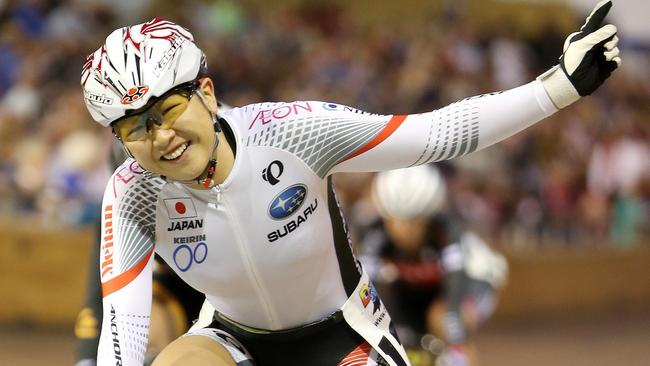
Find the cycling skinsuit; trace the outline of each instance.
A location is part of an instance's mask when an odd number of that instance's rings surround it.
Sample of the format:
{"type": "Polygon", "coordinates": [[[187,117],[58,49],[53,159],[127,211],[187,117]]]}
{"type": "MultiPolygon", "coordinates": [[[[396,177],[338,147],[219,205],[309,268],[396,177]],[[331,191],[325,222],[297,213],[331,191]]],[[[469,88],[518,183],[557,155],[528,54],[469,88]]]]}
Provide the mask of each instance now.
{"type": "MultiPolygon", "coordinates": [[[[197,190],[147,174],[131,158],[116,170],[106,188],[102,210],[102,236],[100,266],[103,293],[104,315],[98,356],[100,365],[133,365],[142,363],[147,343],[153,254],[155,250],[185,282],[202,292],[220,314],[234,323],[257,329],[281,331],[320,321],[340,311],[348,324],[390,365],[407,365],[403,348],[389,330],[390,319],[363,270],[353,256],[329,177],[332,173],[386,170],[461,156],[497,142],[557,111],[538,80],[513,90],[469,98],[432,112],[412,115],[375,115],[337,104],[313,101],[255,104],[220,113],[219,118],[234,132],[236,161],[224,183],[209,190],[197,190]]],[[[261,360],[254,360],[258,365],[272,365],[274,360],[261,360]]]]}

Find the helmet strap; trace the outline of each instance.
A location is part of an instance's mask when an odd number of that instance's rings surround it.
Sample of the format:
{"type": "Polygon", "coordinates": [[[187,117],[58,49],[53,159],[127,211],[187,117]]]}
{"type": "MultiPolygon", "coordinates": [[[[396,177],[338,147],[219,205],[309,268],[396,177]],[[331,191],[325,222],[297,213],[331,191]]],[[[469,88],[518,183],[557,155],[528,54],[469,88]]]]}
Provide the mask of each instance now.
{"type": "Polygon", "coordinates": [[[217,162],[215,158],[212,158],[209,163],[208,166],[207,175],[202,185],[206,188],[210,188],[210,186],[212,182],[214,173],[216,169],[216,166],[217,162]]]}
{"type": "Polygon", "coordinates": [[[131,158],[135,159],[128,149],[124,144],[125,143],[121,143],[123,149],[126,155],[130,158],[131,158]]]}
{"type": "Polygon", "coordinates": [[[114,136],[120,143],[123,150],[127,156],[127,157],[135,159],[122,140],[118,135],[114,128],[112,128],[112,132],[114,136]]]}
{"type": "Polygon", "coordinates": [[[215,143],[214,143],[211,155],[212,157],[208,163],[207,172],[206,178],[201,181],[200,179],[197,179],[197,183],[202,184],[206,189],[210,188],[213,181],[213,177],[216,170],[217,162],[216,158],[218,145],[219,145],[219,134],[222,130],[217,114],[210,111],[204,96],[200,88],[197,92],[197,94],[201,100],[205,107],[211,114],[213,122],[213,126],[215,133],[215,143]]]}

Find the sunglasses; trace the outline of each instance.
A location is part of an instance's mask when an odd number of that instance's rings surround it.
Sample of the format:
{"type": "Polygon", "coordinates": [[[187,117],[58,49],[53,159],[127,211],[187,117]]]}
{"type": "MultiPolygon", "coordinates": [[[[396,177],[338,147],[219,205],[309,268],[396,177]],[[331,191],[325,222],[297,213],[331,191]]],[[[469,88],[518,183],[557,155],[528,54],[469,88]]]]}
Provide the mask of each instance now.
{"type": "Polygon", "coordinates": [[[117,120],[113,124],[113,129],[116,136],[123,141],[130,142],[143,141],[150,137],[154,126],[159,129],[170,129],[176,121],[180,115],[184,113],[188,106],[190,101],[198,89],[199,82],[195,80],[180,85],[170,90],[161,96],[150,101],[144,107],[117,120]]]}

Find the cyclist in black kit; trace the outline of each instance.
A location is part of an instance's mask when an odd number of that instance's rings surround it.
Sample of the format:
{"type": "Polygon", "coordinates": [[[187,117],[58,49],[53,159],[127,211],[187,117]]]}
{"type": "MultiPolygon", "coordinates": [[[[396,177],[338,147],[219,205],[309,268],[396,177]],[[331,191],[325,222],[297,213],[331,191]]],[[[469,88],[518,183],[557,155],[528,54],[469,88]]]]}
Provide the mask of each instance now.
{"type": "Polygon", "coordinates": [[[373,278],[380,286],[386,296],[387,305],[393,314],[398,333],[404,344],[415,350],[422,348],[435,354],[441,353],[440,338],[448,344],[438,359],[438,365],[463,366],[473,365],[474,353],[471,337],[481,323],[491,315],[495,307],[498,289],[502,287],[507,275],[507,264],[504,258],[486,245],[477,235],[466,229],[462,219],[446,206],[447,192],[445,180],[440,172],[432,164],[377,173],[373,182],[372,197],[380,217],[365,233],[362,243],[362,255],[373,278]]]}

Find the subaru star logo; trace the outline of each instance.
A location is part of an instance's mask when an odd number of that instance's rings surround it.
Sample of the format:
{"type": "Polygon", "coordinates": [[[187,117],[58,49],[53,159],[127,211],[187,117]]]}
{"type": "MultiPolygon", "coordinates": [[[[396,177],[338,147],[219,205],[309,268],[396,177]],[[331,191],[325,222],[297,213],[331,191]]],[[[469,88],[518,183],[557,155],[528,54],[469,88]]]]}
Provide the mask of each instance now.
{"type": "Polygon", "coordinates": [[[290,216],[298,210],[305,200],[307,189],[305,185],[301,184],[297,184],[287,188],[275,197],[272,201],[269,207],[269,214],[273,219],[280,220],[290,216]]]}

